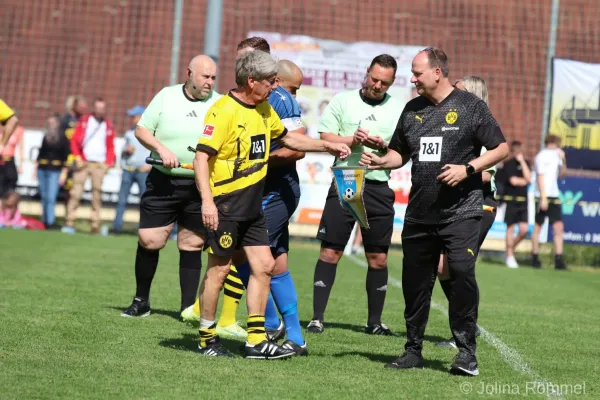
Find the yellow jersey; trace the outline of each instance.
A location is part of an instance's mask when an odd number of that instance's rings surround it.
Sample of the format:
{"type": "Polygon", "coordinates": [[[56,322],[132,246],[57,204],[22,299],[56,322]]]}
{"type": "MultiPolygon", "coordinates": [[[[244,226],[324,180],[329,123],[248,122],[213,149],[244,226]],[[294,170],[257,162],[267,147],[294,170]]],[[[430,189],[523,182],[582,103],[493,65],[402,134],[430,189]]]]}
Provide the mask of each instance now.
{"type": "Polygon", "coordinates": [[[0,100],[0,123],[4,125],[8,119],[9,119],[15,114],[13,110],[1,99],[0,100]]]}
{"type": "Polygon", "coordinates": [[[254,105],[243,103],[230,92],[217,101],[206,113],[203,132],[196,149],[210,155],[209,163],[210,185],[213,197],[221,217],[228,220],[249,220],[259,217],[262,212],[262,198],[265,182],[271,141],[282,138],[287,132],[279,117],[267,101],[254,105]]]}

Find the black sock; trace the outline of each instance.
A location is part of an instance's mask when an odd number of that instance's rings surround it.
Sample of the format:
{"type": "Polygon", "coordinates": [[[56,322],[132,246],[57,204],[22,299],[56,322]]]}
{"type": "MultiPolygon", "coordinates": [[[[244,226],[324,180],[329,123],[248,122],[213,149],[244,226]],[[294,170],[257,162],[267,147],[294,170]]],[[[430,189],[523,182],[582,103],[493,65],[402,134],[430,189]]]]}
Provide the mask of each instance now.
{"type": "Polygon", "coordinates": [[[443,280],[439,279],[440,285],[448,301],[450,301],[451,288],[450,279],[443,280]]]}
{"type": "Polygon", "coordinates": [[[377,324],[381,324],[381,317],[387,292],[388,270],[387,268],[380,269],[368,268],[366,280],[366,288],[368,300],[368,325],[371,326],[377,324]]]}
{"type": "Polygon", "coordinates": [[[200,250],[194,251],[179,250],[180,256],[180,260],[179,264],[180,268],[181,308],[182,310],[194,304],[196,299],[200,279],[202,262],[201,256],[202,252],[200,250]]]}
{"type": "Polygon", "coordinates": [[[138,243],[136,255],[135,266],[136,286],[137,284],[136,292],[136,296],[147,300],[149,299],[150,289],[154,275],[155,275],[159,259],[159,250],[150,250],[143,247],[138,243]]]}
{"type": "Polygon", "coordinates": [[[335,280],[337,265],[323,261],[319,259],[316,264],[314,276],[313,297],[313,319],[324,320],[324,314],[328,301],[331,290],[335,280]]]}

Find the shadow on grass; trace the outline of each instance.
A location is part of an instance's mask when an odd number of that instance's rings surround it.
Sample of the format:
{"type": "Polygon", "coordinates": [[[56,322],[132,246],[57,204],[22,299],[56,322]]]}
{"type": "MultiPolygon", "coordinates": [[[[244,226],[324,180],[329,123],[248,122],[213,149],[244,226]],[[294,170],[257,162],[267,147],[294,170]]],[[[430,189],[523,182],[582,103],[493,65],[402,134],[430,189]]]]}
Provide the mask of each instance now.
{"type": "MultiPolygon", "coordinates": [[[[170,317],[178,321],[181,321],[180,312],[173,310],[156,309],[152,308],[151,311],[150,317],[155,314],[156,315],[161,315],[170,317]]],[[[118,311],[119,316],[127,307],[126,305],[121,307],[113,306],[108,306],[104,308],[115,310],[118,311]]]]}
{"type": "MultiPolygon", "coordinates": [[[[199,334],[184,333],[181,338],[172,338],[164,339],[159,342],[160,346],[180,351],[191,351],[196,352],[198,348],[199,334]]],[[[244,343],[243,341],[238,341],[225,338],[220,338],[222,344],[230,351],[234,354],[241,354],[241,350],[244,343]]]]}
{"type": "MultiPolygon", "coordinates": [[[[340,352],[332,356],[336,358],[341,358],[351,356],[358,356],[363,357],[375,362],[381,363],[383,368],[383,365],[393,361],[399,356],[397,355],[381,354],[364,352],[354,351],[347,352],[340,352]]],[[[446,372],[450,371],[446,365],[447,363],[446,361],[438,360],[425,359],[424,366],[425,369],[430,369],[446,372]]]]}
{"type": "MultiPolygon", "coordinates": [[[[328,328],[334,328],[347,330],[359,333],[365,333],[365,327],[363,326],[350,324],[346,323],[336,322],[332,322],[326,321],[324,324],[326,332],[328,328]]],[[[442,337],[434,335],[425,335],[423,340],[430,342],[435,343],[446,340],[451,337],[451,333],[449,332],[447,337],[442,337]]],[[[399,332],[393,332],[393,337],[400,337],[405,338],[407,334],[403,331],[399,332]]],[[[301,326],[305,327],[308,325],[309,321],[301,321],[301,326]]]]}

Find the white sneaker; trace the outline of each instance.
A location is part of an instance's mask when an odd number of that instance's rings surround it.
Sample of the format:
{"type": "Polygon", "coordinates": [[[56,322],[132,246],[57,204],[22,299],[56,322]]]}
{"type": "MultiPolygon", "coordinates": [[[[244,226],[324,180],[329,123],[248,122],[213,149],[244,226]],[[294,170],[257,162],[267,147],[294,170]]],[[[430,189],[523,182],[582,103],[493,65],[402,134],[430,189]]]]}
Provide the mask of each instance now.
{"type": "Polygon", "coordinates": [[[505,263],[508,268],[514,269],[519,268],[519,266],[514,256],[511,256],[506,258],[506,262],[505,263]]]}

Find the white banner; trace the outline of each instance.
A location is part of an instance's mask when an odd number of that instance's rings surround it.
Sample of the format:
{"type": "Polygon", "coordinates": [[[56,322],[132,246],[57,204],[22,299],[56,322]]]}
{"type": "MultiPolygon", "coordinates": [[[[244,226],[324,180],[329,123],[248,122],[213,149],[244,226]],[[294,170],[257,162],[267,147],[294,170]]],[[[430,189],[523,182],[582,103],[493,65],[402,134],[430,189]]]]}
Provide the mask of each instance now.
{"type": "MultiPolygon", "coordinates": [[[[323,110],[334,95],[343,90],[360,89],[365,78],[366,71],[375,56],[386,53],[395,57],[398,64],[395,82],[388,93],[405,103],[417,96],[414,87],[410,82],[412,58],[426,46],[407,46],[370,42],[348,43],[299,35],[284,35],[279,33],[254,31],[249,33],[248,37],[258,36],[266,39],[270,43],[272,53],[276,58],[291,60],[303,70],[304,82],[296,97],[302,111],[302,119],[310,137],[318,138],[318,123],[323,110]]],[[[328,191],[332,182],[331,166],[334,158],[328,155],[310,153],[297,163],[302,193],[298,209],[291,221],[304,224],[319,224],[328,191]]],[[[395,229],[402,229],[410,185],[410,164],[401,169],[392,172],[390,187],[396,192],[396,201],[394,207],[396,211],[395,229]]]]}
{"type": "Polygon", "coordinates": [[[296,97],[302,111],[302,119],[311,137],[316,138],[320,137],[317,130],[320,115],[325,107],[336,93],[344,90],[359,89],[365,78],[366,71],[374,57],[385,53],[395,57],[398,65],[395,82],[388,93],[406,102],[417,96],[414,86],[410,83],[412,58],[426,46],[406,46],[372,42],[363,42],[349,43],[338,41],[320,39],[308,36],[298,35],[284,35],[279,33],[254,31],[249,33],[248,37],[258,36],[266,39],[271,47],[271,52],[277,59],[287,59],[294,62],[302,69],[304,76],[304,82],[296,97]]]}
{"type": "MultiPolygon", "coordinates": [[[[16,164],[20,167],[21,171],[18,177],[17,190],[23,197],[28,198],[36,197],[38,192],[38,184],[37,177],[34,173],[39,150],[41,146],[44,133],[39,130],[26,129],[21,142],[18,146],[24,146],[24,154],[25,160],[21,160],[19,154],[19,148],[15,153],[16,164]]],[[[117,203],[121,182],[121,178],[120,159],[124,143],[124,138],[115,138],[115,152],[117,157],[116,164],[117,168],[110,168],[103,181],[102,192],[103,204],[117,203]]],[[[133,185],[128,200],[128,204],[139,204],[139,189],[137,185],[133,185]]],[[[91,201],[91,182],[89,179],[84,186],[84,192],[82,196],[82,200],[87,202],[91,201]]]]}

